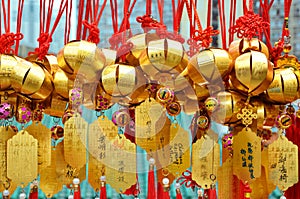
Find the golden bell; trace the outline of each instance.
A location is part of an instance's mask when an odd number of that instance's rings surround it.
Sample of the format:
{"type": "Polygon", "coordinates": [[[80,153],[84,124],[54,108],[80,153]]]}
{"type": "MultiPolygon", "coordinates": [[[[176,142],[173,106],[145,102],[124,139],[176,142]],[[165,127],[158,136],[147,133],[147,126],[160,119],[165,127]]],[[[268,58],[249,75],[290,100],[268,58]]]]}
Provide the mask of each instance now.
{"type": "Polygon", "coordinates": [[[15,67],[18,63],[18,62],[14,55],[9,55],[1,54],[0,57],[0,90],[5,90],[10,88],[11,86],[11,75],[17,71],[15,71],[15,67]]]}
{"type": "Polygon", "coordinates": [[[101,49],[101,50],[105,57],[106,58],[104,66],[115,64],[117,55],[117,51],[116,50],[106,49],[102,48],[104,49],[101,49]]]}
{"type": "Polygon", "coordinates": [[[275,70],[275,75],[273,80],[266,92],[267,97],[268,101],[284,104],[292,102],[297,99],[299,88],[299,79],[297,75],[295,73],[293,68],[287,68],[283,69],[279,69],[275,70]]]}
{"type": "Polygon", "coordinates": [[[143,71],[149,76],[151,80],[157,80],[156,75],[161,72],[179,75],[185,68],[188,62],[188,58],[181,43],[173,40],[165,39],[150,41],[147,47],[141,54],[139,58],[140,65],[143,71]]]}
{"type": "Polygon", "coordinates": [[[69,43],[65,45],[63,49],[61,49],[57,56],[58,63],[62,70],[69,74],[80,74],[89,81],[95,81],[97,78],[97,74],[103,69],[105,61],[105,57],[102,51],[97,47],[95,43],[88,42],[83,40],[81,41],[74,41],[69,43]]]}
{"type": "Polygon", "coordinates": [[[238,121],[237,117],[237,113],[241,110],[240,109],[244,107],[246,99],[247,98],[237,93],[229,92],[219,92],[216,97],[219,103],[218,107],[211,115],[212,119],[220,123],[227,124],[234,123],[238,121]]]}
{"type": "Polygon", "coordinates": [[[220,82],[220,80],[230,72],[232,68],[232,60],[230,56],[226,50],[220,49],[206,49],[193,56],[187,67],[188,73],[188,74],[192,80],[196,83],[200,84],[206,82],[212,83],[215,82],[220,82]]]}
{"type": "Polygon", "coordinates": [[[230,80],[233,86],[238,90],[245,93],[245,94],[249,94],[253,96],[261,93],[266,90],[269,86],[273,79],[274,74],[273,69],[273,65],[267,58],[264,54],[256,51],[253,51],[242,54],[235,60],[234,68],[230,74],[230,80]]]}
{"type": "Polygon", "coordinates": [[[120,64],[113,64],[115,65],[110,65],[105,67],[102,72],[101,79],[102,86],[105,92],[110,95],[114,97],[127,96],[131,94],[135,89],[136,87],[136,83],[139,82],[136,69],[132,66],[120,64]]]}
{"type": "Polygon", "coordinates": [[[69,95],[69,91],[74,85],[74,81],[70,80],[67,76],[65,72],[61,69],[60,68],[54,73],[53,78],[53,80],[55,91],[57,94],[66,99],[68,99],[69,95]]]}
{"type": "Polygon", "coordinates": [[[142,52],[146,49],[149,42],[152,41],[160,39],[158,35],[154,33],[142,33],[144,34],[139,34],[135,35],[127,40],[127,42],[130,42],[133,46],[130,50],[130,52],[126,55],[126,59],[128,63],[129,64],[135,66],[139,65],[139,60],[138,60],[142,52]]]}
{"type": "Polygon", "coordinates": [[[249,52],[247,51],[253,50],[261,52],[265,54],[268,59],[269,57],[269,52],[268,48],[263,42],[256,38],[249,39],[245,38],[237,40],[236,40],[231,43],[229,47],[228,51],[234,61],[238,56],[239,56],[244,53],[249,52]]]}

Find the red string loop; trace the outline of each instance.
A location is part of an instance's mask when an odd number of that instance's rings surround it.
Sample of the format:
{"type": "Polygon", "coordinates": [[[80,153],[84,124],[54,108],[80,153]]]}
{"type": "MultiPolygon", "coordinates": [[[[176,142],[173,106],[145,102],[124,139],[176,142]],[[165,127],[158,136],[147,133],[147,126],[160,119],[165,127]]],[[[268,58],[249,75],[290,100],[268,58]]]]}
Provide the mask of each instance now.
{"type": "Polygon", "coordinates": [[[140,23],[141,23],[141,27],[143,28],[144,32],[147,32],[151,30],[152,29],[158,28],[162,28],[165,29],[165,25],[164,25],[160,23],[156,20],[150,15],[143,15],[145,16],[140,16],[136,18],[137,22],[140,23]]]}
{"type": "Polygon", "coordinates": [[[156,30],[157,35],[161,38],[161,39],[166,38],[177,41],[183,44],[185,41],[185,39],[180,35],[176,33],[174,33],[167,31],[165,27],[162,30],[161,28],[156,30]]]}
{"type": "Polygon", "coordinates": [[[117,58],[122,59],[120,60],[125,62],[126,56],[130,51],[133,47],[134,46],[132,42],[125,42],[127,43],[123,43],[117,50],[117,58]]]}
{"type": "Polygon", "coordinates": [[[11,48],[14,44],[15,46],[15,41],[19,41],[19,40],[23,39],[23,34],[21,33],[17,33],[7,32],[9,33],[5,33],[0,36],[0,52],[1,54],[8,53],[6,54],[14,53],[14,50],[11,48]]]}
{"type": "Polygon", "coordinates": [[[181,185],[183,185],[184,184],[188,189],[189,187],[192,188],[194,191],[195,187],[200,187],[197,183],[197,182],[192,179],[192,175],[191,171],[187,170],[183,172],[181,177],[179,177],[177,181],[179,181],[177,182],[181,181],[180,184],[181,185]]]}
{"type": "Polygon", "coordinates": [[[240,17],[236,20],[236,24],[232,27],[230,29],[231,32],[236,33],[238,38],[246,38],[250,39],[254,37],[255,36],[259,36],[259,34],[268,29],[270,25],[269,23],[263,20],[263,18],[258,15],[254,13],[249,11],[246,15],[240,17]]]}
{"type": "Polygon", "coordinates": [[[85,26],[89,29],[90,33],[87,39],[88,41],[98,44],[100,41],[100,31],[97,24],[95,22],[91,23],[88,23],[88,21],[84,20],[82,22],[84,26],[85,26]]]}
{"type": "Polygon", "coordinates": [[[50,47],[50,43],[52,42],[52,38],[50,34],[43,32],[45,33],[41,33],[39,38],[37,40],[39,44],[39,46],[37,49],[36,47],[34,52],[30,52],[29,55],[35,54],[39,56],[37,57],[42,60],[47,54],[50,47]]]}

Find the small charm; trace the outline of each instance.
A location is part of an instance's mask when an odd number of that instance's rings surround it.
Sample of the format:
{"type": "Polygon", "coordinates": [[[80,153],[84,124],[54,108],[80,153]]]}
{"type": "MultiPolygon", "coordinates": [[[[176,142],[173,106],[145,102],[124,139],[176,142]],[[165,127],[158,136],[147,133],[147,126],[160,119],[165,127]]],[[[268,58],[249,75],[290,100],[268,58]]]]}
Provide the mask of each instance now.
{"type": "Polygon", "coordinates": [[[165,104],[171,103],[174,99],[174,91],[173,91],[170,89],[166,87],[163,87],[159,89],[156,94],[156,98],[160,103],[165,104]]]}
{"type": "Polygon", "coordinates": [[[205,101],[204,103],[205,105],[206,110],[210,113],[212,113],[217,108],[219,103],[217,99],[213,97],[208,97],[205,101]]]}
{"type": "Polygon", "coordinates": [[[94,110],[99,111],[107,110],[110,106],[110,104],[109,100],[102,95],[97,95],[96,100],[96,109],[94,110]]]}
{"type": "Polygon", "coordinates": [[[246,127],[252,124],[253,123],[253,119],[257,119],[257,114],[252,112],[254,111],[251,108],[249,109],[245,107],[245,108],[242,109],[242,113],[238,113],[237,116],[238,119],[242,119],[242,124],[246,126],[246,127]]]}
{"type": "Polygon", "coordinates": [[[200,115],[200,117],[199,115],[196,121],[197,124],[199,129],[203,130],[207,130],[209,126],[209,119],[208,117],[204,115],[200,115]]]}
{"type": "Polygon", "coordinates": [[[83,95],[82,90],[81,88],[73,88],[75,89],[71,89],[69,92],[69,98],[70,104],[71,104],[73,108],[75,108],[79,107],[82,103],[83,99],[83,95]]]}
{"type": "Polygon", "coordinates": [[[8,103],[3,103],[1,104],[0,105],[0,119],[4,119],[5,120],[13,117],[13,105],[12,105],[8,103]]]}
{"type": "Polygon", "coordinates": [[[278,125],[279,123],[280,128],[285,129],[289,128],[292,124],[292,119],[289,115],[285,114],[281,114],[283,115],[279,116],[278,121],[278,125]]]}
{"type": "Polygon", "coordinates": [[[179,103],[180,102],[172,102],[168,104],[166,108],[168,113],[170,116],[174,116],[178,115],[181,111],[181,107],[179,103]]]}
{"type": "Polygon", "coordinates": [[[24,105],[21,105],[18,109],[17,114],[17,118],[16,116],[17,121],[21,123],[25,123],[29,122],[32,118],[32,112],[30,108],[24,105]]]}

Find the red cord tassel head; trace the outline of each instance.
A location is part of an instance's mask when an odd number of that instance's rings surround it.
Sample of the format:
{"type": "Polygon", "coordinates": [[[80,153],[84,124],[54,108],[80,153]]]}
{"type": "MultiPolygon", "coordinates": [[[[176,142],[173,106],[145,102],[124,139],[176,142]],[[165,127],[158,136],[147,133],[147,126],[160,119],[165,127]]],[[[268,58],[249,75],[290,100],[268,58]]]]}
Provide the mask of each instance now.
{"type": "Polygon", "coordinates": [[[155,160],[154,158],[150,158],[149,160],[149,164],[148,181],[148,191],[147,198],[149,199],[156,198],[156,192],[155,183],[154,168],[155,164],[155,160]]]}
{"type": "Polygon", "coordinates": [[[176,191],[176,199],[182,199],[182,196],[180,190],[180,183],[176,183],[175,185],[176,191]]]}
{"type": "Polygon", "coordinates": [[[74,196],[74,199],[81,199],[80,188],[80,182],[79,178],[74,178],[73,181],[74,196]]]}

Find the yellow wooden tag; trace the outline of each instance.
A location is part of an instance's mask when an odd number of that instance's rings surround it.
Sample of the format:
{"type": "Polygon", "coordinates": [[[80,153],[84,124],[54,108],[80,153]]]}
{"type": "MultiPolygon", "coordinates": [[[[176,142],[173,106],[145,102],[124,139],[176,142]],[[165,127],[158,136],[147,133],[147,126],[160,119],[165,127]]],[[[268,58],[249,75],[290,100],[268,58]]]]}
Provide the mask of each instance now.
{"type": "Polygon", "coordinates": [[[157,132],[161,131],[161,129],[164,125],[165,124],[160,124],[161,122],[161,115],[165,115],[163,109],[163,107],[157,102],[153,99],[149,100],[145,100],[140,106],[136,107],[135,112],[135,130],[136,144],[138,145],[149,153],[153,153],[157,148],[155,136],[157,132]]]}
{"type": "Polygon", "coordinates": [[[88,170],[89,176],[88,180],[91,185],[94,189],[96,189],[100,187],[100,177],[105,174],[105,162],[106,158],[110,159],[109,155],[108,158],[106,152],[106,147],[109,145],[112,138],[116,136],[118,132],[118,130],[116,126],[113,122],[106,117],[99,117],[98,120],[94,121],[89,127],[89,161],[88,170]]]}
{"type": "Polygon", "coordinates": [[[217,170],[219,166],[220,162],[220,160],[219,145],[212,139],[208,136],[205,136],[205,138],[202,138],[192,145],[192,168],[193,180],[195,180],[199,185],[203,186],[207,185],[209,187],[212,182],[213,182],[211,178],[210,179],[211,174],[217,176],[217,170]]]}
{"type": "Polygon", "coordinates": [[[0,159],[1,163],[0,170],[0,182],[5,182],[7,178],[7,141],[15,135],[14,131],[9,127],[0,127],[0,159]]]}
{"type": "Polygon", "coordinates": [[[268,188],[268,183],[266,177],[266,172],[264,167],[262,167],[261,170],[261,175],[258,179],[257,177],[250,186],[252,190],[251,197],[252,198],[268,198],[269,193],[270,193],[276,188],[274,185],[274,189],[270,190],[268,188]]]}
{"type": "Polygon", "coordinates": [[[50,151],[51,153],[51,165],[48,166],[40,170],[40,187],[48,198],[50,198],[55,194],[61,190],[63,185],[61,181],[57,178],[56,173],[56,155],[57,151],[55,149],[50,151]]]}
{"type": "Polygon", "coordinates": [[[153,157],[156,161],[156,167],[159,168],[164,168],[171,164],[170,153],[170,147],[168,147],[170,142],[170,129],[171,123],[169,119],[165,116],[162,115],[162,117],[160,119],[164,124],[163,128],[158,132],[157,133],[154,138],[155,138],[156,144],[156,151],[154,151],[154,153],[153,157]]]}
{"type": "Polygon", "coordinates": [[[56,177],[61,183],[66,185],[71,184],[73,179],[77,176],[80,180],[81,181],[85,179],[85,167],[82,167],[82,169],[78,169],[74,167],[73,167],[65,161],[64,156],[64,142],[60,143],[55,147],[56,153],[56,177]]]}
{"type": "Polygon", "coordinates": [[[260,138],[249,128],[244,128],[243,130],[238,133],[238,135],[234,136],[233,141],[234,139],[233,146],[233,172],[238,178],[244,182],[246,181],[250,182],[254,180],[256,178],[260,177],[261,173],[261,138],[260,138]]]}
{"type": "Polygon", "coordinates": [[[37,140],[33,136],[29,135],[27,131],[23,130],[8,140],[7,145],[7,177],[13,181],[17,184],[22,184],[22,183],[26,184],[32,181],[37,177],[38,171],[38,160],[37,156],[38,146],[37,140]]]}
{"type": "Polygon", "coordinates": [[[106,171],[107,183],[111,185],[115,189],[124,191],[134,184],[136,183],[136,147],[133,143],[126,139],[124,135],[117,135],[106,147],[106,156],[108,157],[105,162],[106,164],[106,171]]]}
{"type": "Polygon", "coordinates": [[[69,119],[65,124],[64,131],[64,157],[66,162],[71,166],[79,170],[86,164],[86,140],[88,124],[87,123],[81,116],[77,114],[69,119]]]}
{"type": "Polygon", "coordinates": [[[269,168],[269,179],[282,190],[286,190],[294,184],[298,182],[298,147],[288,140],[285,136],[282,136],[279,138],[274,142],[268,146],[269,168]]]}
{"type": "Polygon", "coordinates": [[[219,198],[226,199],[230,199],[234,198],[233,195],[233,166],[233,162],[231,157],[228,157],[221,167],[219,167],[217,172],[218,176],[218,194],[219,198]]]}
{"type": "Polygon", "coordinates": [[[100,178],[101,176],[105,176],[105,165],[102,163],[100,161],[90,154],[89,156],[88,173],[88,181],[89,183],[94,189],[95,190],[100,188],[100,178]]]}
{"type": "Polygon", "coordinates": [[[40,123],[36,124],[37,123],[34,123],[27,128],[26,129],[30,135],[32,135],[38,142],[38,170],[40,171],[44,168],[45,168],[51,164],[51,132],[47,127],[40,123]]]}
{"type": "Polygon", "coordinates": [[[188,132],[184,130],[181,126],[177,124],[174,124],[170,126],[170,144],[166,146],[168,146],[170,155],[169,154],[170,163],[167,167],[170,173],[171,173],[175,176],[181,175],[182,171],[183,172],[190,167],[190,145],[191,141],[188,132]]]}

